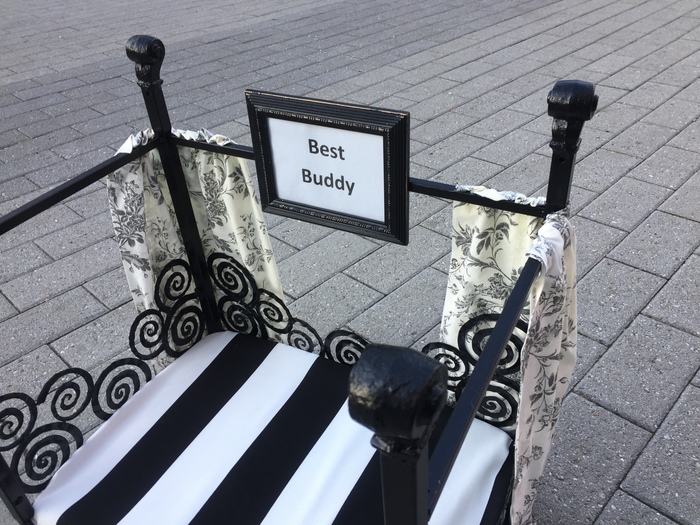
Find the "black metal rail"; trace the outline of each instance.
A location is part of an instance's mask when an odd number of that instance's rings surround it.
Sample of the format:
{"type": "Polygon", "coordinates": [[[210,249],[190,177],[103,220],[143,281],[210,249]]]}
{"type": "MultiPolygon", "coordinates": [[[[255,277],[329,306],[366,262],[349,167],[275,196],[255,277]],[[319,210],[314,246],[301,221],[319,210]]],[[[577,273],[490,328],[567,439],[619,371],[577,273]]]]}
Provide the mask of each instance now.
{"type": "Polygon", "coordinates": [[[490,337],[454,408],[449,420],[443,431],[430,459],[428,487],[428,502],[429,514],[435,509],[442,490],[466,436],[486,394],[490,382],[493,377],[505,347],[519,319],[523,307],[529,296],[529,291],[540,271],[541,263],[535,259],[528,258],[510,296],[508,298],[490,337]]]}
{"type": "Polygon", "coordinates": [[[254,149],[249,146],[234,144],[221,145],[195,141],[174,136],[169,139],[171,143],[179,146],[190,147],[206,151],[243,158],[250,160],[255,160],[255,156],[254,149]]]}
{"type": "Polygon", "coordinates": [[[135,147],[131,153],[118,153],[112,158],[107,160],[50,190],[38,197],[0,218],[0,235],[4,234],[26,221],[101,179],[110,173],[122,167],[152,150],[157,146],[157,142],[153,141],[147,145],[135,147]]]}
{"type": "Polygon", "coordinates": [[[561,209],[562,208],[553,205],[547,204],[535,206],[503,200],[504,201],[495,201],[486,197],[466,191],[457,190],[455,185],[433,181],[414,178],[409,178],[409,190],[416,193],[462,202],[474,204],[537,217],[544,217],[548,214],[561,209]]]}

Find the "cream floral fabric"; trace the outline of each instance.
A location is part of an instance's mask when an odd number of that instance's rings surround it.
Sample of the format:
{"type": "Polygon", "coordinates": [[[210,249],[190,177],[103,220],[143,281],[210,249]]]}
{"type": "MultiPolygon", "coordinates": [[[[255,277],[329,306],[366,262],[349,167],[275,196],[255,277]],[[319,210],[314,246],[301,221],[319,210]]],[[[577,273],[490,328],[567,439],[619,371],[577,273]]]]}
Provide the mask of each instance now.
{"type": "MultiPolygon", "coordinates": [[[[461,326],[474,316],[500,312],[529,255],[542,263],[542,270],[530,291],[529,303],[522,314],[529,324],[521,354],[519,415],[515,435],[515,474],[510,521],[515,525],[533,524],[532,506],[550,447],[553,432],[576,360],[576,333],[575,242],[572,228],[565,214],[551,214],[545,221],[527,216],[468,204],[455,203],[453,219],[453,241],[450,273],[442,326],[444,342],[457,346],[457,335],[461,326]]],[[[497,194],[478,188],[476,192],[492,198],[515,200],[532,204],[536,201],[512,194],[497,194]]]]}
{"type": "MultiPolygon", "coordinates": [[[[238,158],[187,147],[178,147],[179,154],[206,257],[215,252],[231,255],[251,272],[258,286],[283,297],[281,284],[261,209],[253,188],[245,162],[238,158]]],[[[187,258],[158,151],[155,149],[108,176],[107,185],[113,223],[131,292],[138,311],[156,308],[156,281],[162,270],[170,261],[187,258]]],[[[196,132],[173,130],[176,135],[187,139],[220,144],[231,142],[226,138],[203,130],[196,132]]],[[[152,131],[148,130],[128,138],[120,150],[128,152],[133,147],[145,143],[153,137],[152,131]]]]}
{"type": "Polygon", "coordinates": [[[577,331],[575,241],[572,226],[564,214],[555,214],[547,217],[528,255],[541,261],[543,270],[531,289],[530,298],[531,309],[528,331],[522,353],[521,374],[521,397],[519,421],[516,436],[516,458],[513,500],[511,518],[514,525],[532,524],[532,506],[549,451],[554,430],[576,361],[577,331]]]}
{"type": "MultiPolygon", "coordinates": [[[[453,211],[452,246],[448,286],[442,320],[441,333],[444,342],[457,347],[459,329],[470,319],[481,314],[498,314],[514,285],[527,258],[526,254],[533,242],[542,223],[540,218],[464,203],[455,202],[453,211]]],[[[494,200],[517,200],[522,203],[524,197],[515,194],[502,193],[482,187],[457,187],[494,200]]],[[[539,200],[530,200],[530,204],[537,204],[539,200]]]]}

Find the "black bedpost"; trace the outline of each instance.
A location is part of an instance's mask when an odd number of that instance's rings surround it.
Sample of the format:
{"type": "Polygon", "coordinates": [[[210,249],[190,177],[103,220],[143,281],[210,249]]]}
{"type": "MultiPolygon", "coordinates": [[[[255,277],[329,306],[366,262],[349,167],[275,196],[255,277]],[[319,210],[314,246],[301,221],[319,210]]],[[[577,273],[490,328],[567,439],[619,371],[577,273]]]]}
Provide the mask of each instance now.
{"type": "Polygon", "coordinates": [[[370,443],[380,451],[380,457],[385,525],[428,525],[428,440],[446,400],[447,386],[447,372],[444,365],[414,350],[399,347],[370,345],[363,351],[362,356],[351,372],[349,406],[351,417],[376,433],[370,443]]]}
{"type": "Polygon", "coordinates": [[[210,333],[222,330],[214,293],[211,281],[207,276],[207,263],[191,203],[188,189],[180,161],[177,146],[170,141],[172,128],[162,89],[162,81],[160,77],[160,70],[165,53],[164,45],[159,39],[145,35],[137,35],[130,38],[126,45],[127,57],[135,63],[135,71],[144,99],[150,122],[159,142],[157,146],[174,206],[197,292],[205,318],[207,328],[210,333]]]}
{"type": "Polygon", "coordinates": [[[554,118],[552,129],[552,138],[550,146],[553,150],[546,203],[559,209],[565,208],[568,204],[576,156],[580,143],[580,137],[584,122],[591,119],[597,108],[598,98],[595,94],[595,86],[587,82],[575,80],[563,80],[556,83],[548,95],[548,115],[554,118]]]}

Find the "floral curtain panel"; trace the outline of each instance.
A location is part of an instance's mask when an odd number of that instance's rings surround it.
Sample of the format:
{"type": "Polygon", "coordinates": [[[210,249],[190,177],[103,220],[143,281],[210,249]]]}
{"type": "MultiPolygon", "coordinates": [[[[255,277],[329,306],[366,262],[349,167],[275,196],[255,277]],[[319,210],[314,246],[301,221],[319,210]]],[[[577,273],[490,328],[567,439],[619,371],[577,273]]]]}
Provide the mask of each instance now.
{"type": "MultiPolygon", "coordinates": [[[[509,295],[527,258],[526,254],[532,245],[542,224],[542,219],[525,215],[463,203],[456,202],[453,209],[452,248],[448,286],[441,328],[443,341],[456,347],[459,330],[469,319],[486,314],[500,314],[505,300],[509,295]]],[[[467,191],[494,200],[509,200],[526,204],[537,205],[543,202],[541,198],[530,199],[519,194],[502,192],[482,187],[458,186],[458,190],[467,191]]],[[[527,320],[527,306],[523,315],[527,320]]]]}
{"type": "MultiPolygon", "coordinates": [[[[575,241],[572,228],[565,214],[551,214],[544,220],[524,215],[468,204],[454,203],[452,253],[448,286],[442,324],[442,337],[446,343],[457,346],[460,328],[469,321],[479,317],[499,314],[529,256],[541,261],[542,270],[530,291],[529,303],[523,310],[522,319],[527,326],[522,345],[520,367],[520,395],[518,423],[515,429],[515,474],[511,512],[511,522],[516,525],[532,524],[532,506],[540,477],[543,472],[562,401],[567,390],[576,359],[576,336],[575,241]]],[[[498,200],[506,199],[528,204],[539,204],[541,200],[510,193],[500,193],[483,188],[468,188],[468,190],[498,200]]]]}
{"type": "MultiPolygon", "coordinates": [[[[192,148],[179,146],[178,150],[206,258],[215,253],[229,255],[244,266],[252,275],[257,285],[283,298],[282,288],[263,216],[245,162],[239,158],[192,148]]],[[[121,251],[125,272],[138,312],[159,308],[158,278],[169,263],[187,258],[158,151],[155,149],[108,176],[107,182],[110,208],[117,241],[121,251]]],[[[230,140],[220,135],[213,135],[205,130],[197,132],[172,130],[177,136],[193,140],[223,145],[230,140]]],[[[146,143],[153,138],[153,131],[147,130],[129,138],[119,151],[127,152],[137,145],[146,143]]]]}

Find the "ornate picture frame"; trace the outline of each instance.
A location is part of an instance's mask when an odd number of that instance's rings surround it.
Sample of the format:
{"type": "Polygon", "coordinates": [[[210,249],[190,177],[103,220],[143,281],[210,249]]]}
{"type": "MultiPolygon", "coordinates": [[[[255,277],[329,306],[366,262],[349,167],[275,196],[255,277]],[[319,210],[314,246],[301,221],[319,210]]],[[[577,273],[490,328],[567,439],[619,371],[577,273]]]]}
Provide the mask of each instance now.
{"type": "Polygon", "coordinates": [[[265,211],[404,245],[408,243],[408,181],[410,116],[406,112],[251,90],[246,90],[245,94],[252,135],[262,206],[265,211]]]}

